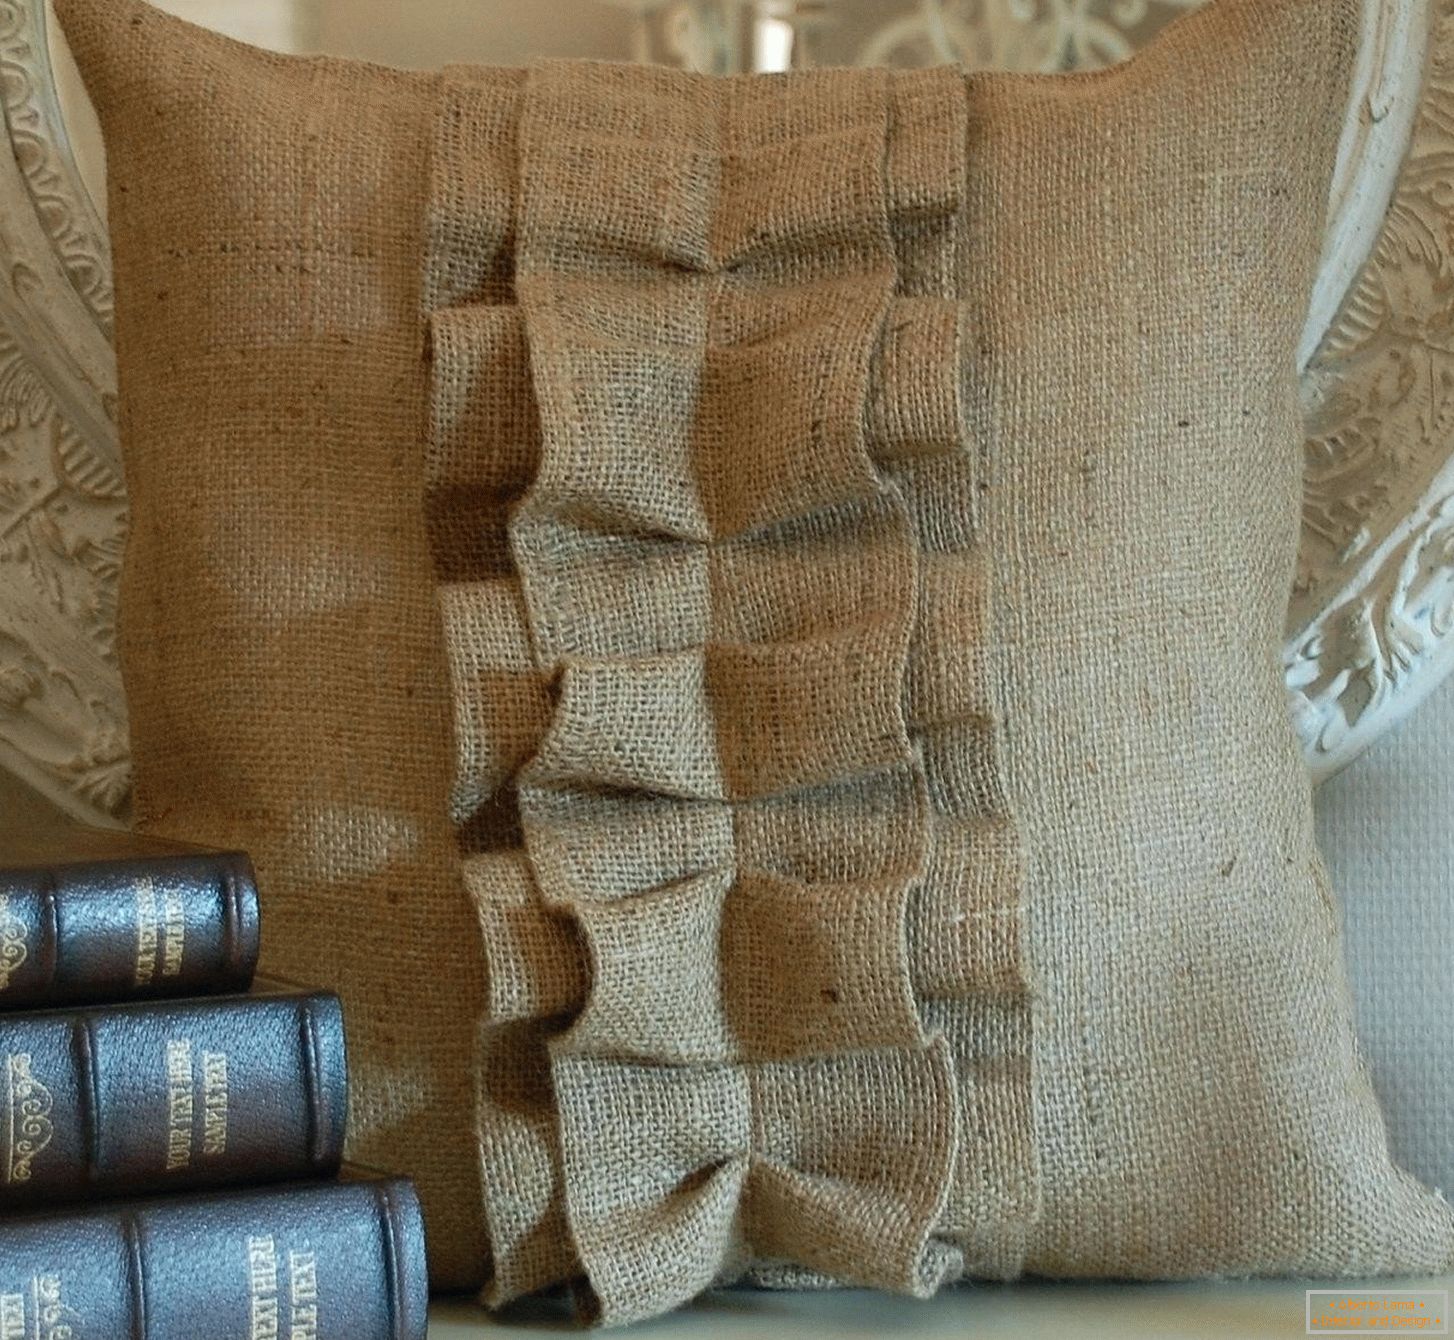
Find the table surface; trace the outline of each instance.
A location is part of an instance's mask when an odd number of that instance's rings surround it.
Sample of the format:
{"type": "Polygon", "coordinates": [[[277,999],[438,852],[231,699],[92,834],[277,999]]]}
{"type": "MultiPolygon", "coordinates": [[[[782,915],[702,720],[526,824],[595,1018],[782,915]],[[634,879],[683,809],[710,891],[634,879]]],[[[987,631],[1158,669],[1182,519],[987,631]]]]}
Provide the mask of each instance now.
{"type": "MultiPolygon", "coordinates": [[[[1333,1289],[1356,1300],[1384,1291],[1405,1295],[1422,1291],[1448,1293],[1454,1286],[1454,1276],[1439,1278],[1377,1283],[1266,1281],[1152,1285],[1122,1284],[1032,1284],[972,1286],[948,1290],[925,1304],[865,1292],[790,1294],[743,1290],[717,1291],[681,1313],[632,1328],[644,1340],[927,1340],[1065,1337],[1082,1340],[1265,1340],[1306,1335],[1306,1289],[1333,1289]]],[[[430,1340],[505,1340],[542,1337],[575,1329],[564,1308],[544,1306],[497,1321],[466,1302],[440,1302],[431,1310],[430,1340]]],[[[1445,1313],[1424,1334],[1450,1334],[1450,1317],[1445,1313]]]]}

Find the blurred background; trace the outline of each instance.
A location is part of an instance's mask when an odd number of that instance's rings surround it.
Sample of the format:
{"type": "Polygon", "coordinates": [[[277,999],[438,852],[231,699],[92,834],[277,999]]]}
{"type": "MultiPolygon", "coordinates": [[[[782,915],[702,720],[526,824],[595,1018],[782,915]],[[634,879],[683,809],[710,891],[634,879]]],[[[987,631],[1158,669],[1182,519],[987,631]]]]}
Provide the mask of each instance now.
{"type": "Polygon", "coordinates": [[[965,63],[973,66],[1045,71],[1101,66],[1122,58],[1166,23],[1202,0],[529,0],[311,0],[157,0],[176,14],[255,43],[289,51],[323,51],[404,66],[429,67],[460,61],[510,65],[544,55],[650,60],[719,73],[813,65],[965,63]]]}

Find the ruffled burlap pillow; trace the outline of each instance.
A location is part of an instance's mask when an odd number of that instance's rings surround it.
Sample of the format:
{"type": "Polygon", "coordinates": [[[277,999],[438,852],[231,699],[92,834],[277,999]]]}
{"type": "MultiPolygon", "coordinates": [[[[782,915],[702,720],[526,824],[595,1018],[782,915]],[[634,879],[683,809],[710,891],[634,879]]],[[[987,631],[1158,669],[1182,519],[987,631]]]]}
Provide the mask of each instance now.
{"type": "Polygon", "coordinates": [[[1334,909],[1311,837],[1310,790],[1285,712],[1278,653],[1299,527],[1300,428],[1294,353],[1316,261],[1359,15],[1354,0],[1219,0],[1113,73],[1065,79],[852,70],[721,80],[643,68],[569,64],[417,74],[253,51],[125,0],[57,0],[108,138],[125,454],[133,511],[121,630],[143,827],[252,851],[266,895],[265,968],[341,990],[352,1028],[354,1157],[419,1179],[440,1286],[487,1282],[491,1302],[572,1280],[609,1323],[655,1314],[722,1280],[859,1282],[921,1295],[960,1275],[1372,1274],[1449,1268],[1454,1226],[1446,1206],[1393,1167],[1353,1034],[1334,909]]]}

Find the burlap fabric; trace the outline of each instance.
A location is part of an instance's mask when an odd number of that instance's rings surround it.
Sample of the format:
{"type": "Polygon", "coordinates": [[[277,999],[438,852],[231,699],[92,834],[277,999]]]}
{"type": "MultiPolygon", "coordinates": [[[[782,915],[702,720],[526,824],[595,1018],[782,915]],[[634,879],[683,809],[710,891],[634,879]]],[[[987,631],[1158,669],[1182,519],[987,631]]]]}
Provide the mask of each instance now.
{"type": "Polygon", "coordinates": [[[562,64],[424,75],[258,53],[123,0],[57,0],[108,136],[126,458],[134,513],[121,628],[143,826],[251,849],[267,895],[266,966],[344,992],[354,1057],[353,1154],[419,1178],[438,1284],[486,1283],[490,1302],[570,1281],[607,1323],[658,1313],[721,1279],[869,1284],[921,1295],[958,1276],[1432,1272],[1454,1264],[1454,1222],[1444,1204],[1393,1168],[1352,1031],[1334,908],[1312,843],[1310,794],[1283,703],[1278,647],[1298,535],[1300,432],[1293,353],[1316,260],[1359,9],[1354,0],[1218,0],[1117,73],[1060,79],[871,71],[717,80],[637,68],[562,64]]]}

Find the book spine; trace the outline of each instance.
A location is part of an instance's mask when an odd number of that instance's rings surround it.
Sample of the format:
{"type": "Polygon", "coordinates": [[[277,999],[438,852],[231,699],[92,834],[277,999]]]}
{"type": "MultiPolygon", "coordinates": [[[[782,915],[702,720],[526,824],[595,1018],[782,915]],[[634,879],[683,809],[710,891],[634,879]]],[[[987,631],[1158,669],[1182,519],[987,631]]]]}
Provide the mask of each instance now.
{"type": "Polygon", "coordinates": [[[0,1221],[0,1339],[29,1340],[35,1336],[113,1337],[117,1340],[272,1340],[424,1340],[427,1329],[427,1269],[423,1225],[413,1188],[403,1180],[316,1185],[117,1205],[69,1215],[53,1214],[0,1221]]]}
{"type": "Polygon", "coordinates": [[[341,1009],[336,998],[323,993],[225,998],[0,1016],[0,1210],[111,1196],[332,1176],[341,1160],[347,1099],[346,1057],[341,1009]]]}
{"type": "Polygon", "coordinates": [[[186,997],[247,990],[255,970],[259,948],[259,916],[255,875],[248,859],[240,853],[196,854],[0,870],[0,1010],[45,1008],[59,1005],[186,997]]]}

